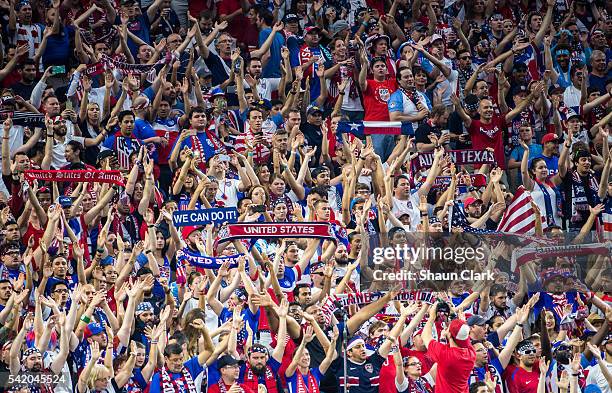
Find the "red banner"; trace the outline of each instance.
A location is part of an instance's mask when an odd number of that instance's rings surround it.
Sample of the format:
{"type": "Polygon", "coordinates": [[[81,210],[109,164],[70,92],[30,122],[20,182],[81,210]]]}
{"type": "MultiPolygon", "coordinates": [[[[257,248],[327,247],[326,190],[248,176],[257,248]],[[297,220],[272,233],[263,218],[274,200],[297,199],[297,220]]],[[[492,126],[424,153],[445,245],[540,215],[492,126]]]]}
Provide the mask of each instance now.
{"type": "Polygon", "coordinates": [[[235,224],[230,224],[220,231],[219,236],[219,242],[241,239],[266,238],[320,238],[335,239],[334,233],[329,223],[237,223],[235,224]]]}
{"type": "Polygon", "coordinates": [[[124,179],[120,171],[112,170],[29,170],[24,172],[25,179],[29,181],[37,180],[61,182],[85,182],[110,183],[125,187],[124,179]]]}

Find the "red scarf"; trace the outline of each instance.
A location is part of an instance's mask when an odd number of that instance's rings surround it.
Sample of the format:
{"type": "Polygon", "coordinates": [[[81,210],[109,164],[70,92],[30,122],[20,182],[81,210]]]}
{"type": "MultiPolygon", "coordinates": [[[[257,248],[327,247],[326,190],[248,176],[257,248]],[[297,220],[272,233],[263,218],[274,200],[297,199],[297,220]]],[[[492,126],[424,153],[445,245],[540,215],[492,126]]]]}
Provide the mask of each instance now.
{"type": "Polygon", "coordinates": [[[164,366],[160,371],[162,393],[176,393],[180,392],[178,381],[181,380],[183,381],[182,385],[184,390],[186,388],[188,393],[196,393],[196,389],[195,384],[192,377],[187,368],[183,366],[181,373],[181,377],[173,380],[170,375],[168,371],[167,367],[164,366]]]}
{"type": "Polygon", "coordinates": [[[304,376],[299,370],[296,370],[297,378],[297,393],[319,393],[319,388],[316,380],[311,371],[309,370],[306,376],[308,380],[308,385],[307,387],[304,381],[304,376]]]}

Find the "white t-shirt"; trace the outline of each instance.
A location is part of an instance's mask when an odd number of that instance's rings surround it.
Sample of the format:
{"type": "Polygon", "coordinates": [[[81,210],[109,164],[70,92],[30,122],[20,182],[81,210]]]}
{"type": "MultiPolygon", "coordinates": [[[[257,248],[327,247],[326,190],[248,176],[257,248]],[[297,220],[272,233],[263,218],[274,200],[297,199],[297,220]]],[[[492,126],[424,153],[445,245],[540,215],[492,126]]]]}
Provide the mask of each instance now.
{"type": "Polygon", "coordinates": [[[216,196],[217,201],[222,201],[225,207],[237,207],[238,199],[237,195],[238,191],[238,185],[240,181],[236,179],[227,179],[227,178],[219,182],[219,187],[216,196]]]}
{"type": "Polygon", "coordinates": [[[260,98],[263,99],[271,100],[272,92],[278,90],[281,78],[260,78],[257,85],[257,91],[260,98]]]}
{"type": "MultiPolygon", "coordinates": [[[[73,140],[78,142],[84,145],[85,138],[77,136],[74,136],[74,132],[73,130],[72,123],[70,123],[71,128],[67,126],[68,130],[64,139],[64,142],[60,142],[55,138],[52,153],[53,154],[52,165],[54,168],[58,169],[68,164],[65,158],[65,150],[66,146],[69,142],[73,140]]],[[[68,126],[69,121],[66,125],[68,126]]]]}
{"type": "Polygon", "coordinates": [[[400,200],[393,196],[393,202],[392,213],[398,217],[404,214],[408,214],[411,219],[410,227],[411,231],[416,231],[418,225],[421,222],[420,217],[420,212],[418,208],[420,202],[418,193],[416,192],[410,194],[409,200],[400,200]]]}
{"type": "MultiPolygon", "coordinates": [[[[589,372],[586,380],[586,384],[592,384],[596,385],[600,388],[603,393],[612,393],[612,390],[601,370],[599,364],[596,365],[589,368],[589,372]]],[[[605,360],[603,360],[604,364],[606,365],[609,372],[612,373],[612,363],[605,360]]]]}

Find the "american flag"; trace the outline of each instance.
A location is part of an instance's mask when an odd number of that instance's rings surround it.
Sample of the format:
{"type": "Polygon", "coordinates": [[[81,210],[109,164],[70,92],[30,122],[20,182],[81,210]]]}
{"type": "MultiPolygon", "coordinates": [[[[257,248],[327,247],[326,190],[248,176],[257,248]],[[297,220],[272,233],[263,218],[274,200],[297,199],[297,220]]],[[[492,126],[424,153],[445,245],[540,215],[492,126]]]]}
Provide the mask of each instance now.
{"type": "Polygon", "coordinates": [[[504,213],[498,227],[498,232],[511,233],[531,234],[535,233],[537,219],[541,219],[543,229],[547,226],[545,217],[543,216],[536,217],[535,211],[532,206],[533,201],[528,191],[521,185],[517,190],[512,201],[504,213]]]}
{"type": "Polygon", "coordinates": [[[456,201],[451,207],[451,226],[449,230],[453,227],[458,227],[462,228],[464,232],[477,235],[482,234],[493,234],[497,232],[485,229],[477,228],[470,226],[462,206],[458,205],[456,201]]]}

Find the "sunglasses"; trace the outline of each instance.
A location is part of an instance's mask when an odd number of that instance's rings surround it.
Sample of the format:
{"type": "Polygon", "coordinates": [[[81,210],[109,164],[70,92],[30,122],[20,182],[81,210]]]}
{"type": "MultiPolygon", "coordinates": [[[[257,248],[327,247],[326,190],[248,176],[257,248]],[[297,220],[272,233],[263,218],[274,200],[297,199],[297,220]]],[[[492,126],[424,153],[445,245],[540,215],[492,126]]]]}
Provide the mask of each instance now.
{"type": "Polygon", "coordinates": [[[536,349],[526,349],[528,350],[519,351],[519,354],[522,355],[533,355],[537,353],[536,349]]]}
{"type": "Polygon", "coordinates": [[[458,58],[461,60],[466,60],[470,59],[470,56],[462,56],[458,58]]]}

